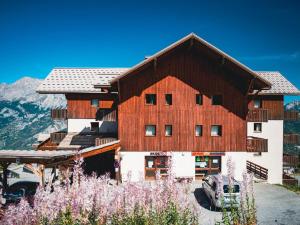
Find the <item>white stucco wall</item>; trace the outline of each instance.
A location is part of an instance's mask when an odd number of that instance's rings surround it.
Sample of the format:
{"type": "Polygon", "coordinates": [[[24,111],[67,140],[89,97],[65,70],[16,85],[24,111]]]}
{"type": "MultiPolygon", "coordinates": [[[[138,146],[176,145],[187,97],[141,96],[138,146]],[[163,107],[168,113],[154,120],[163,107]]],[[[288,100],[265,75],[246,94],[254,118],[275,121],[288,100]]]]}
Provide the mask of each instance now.
{"type": "Polygon", "coordinates": [[[249,122],[247,126],[247,130],[248,136],[260,137],[268,139],[268,152],[264,153],[260,156],[256,156],[250,152],[247,160],[251,161],[268,169],[268,182],[275,184],[282,184],[283,158],[283,120],[269,120],[268,122],[262,123],[262,131],[263,132],[259,133],[253,131],[254,124],[249,122]]]}
{"type": "MultiPolygon", "coordinates": [[[[140,179],[144,179],[145,175],[144,173],[145,163],[145,156],[150,156],[150,152],[121,152],[121,168],[122,180],[126,182],[129,172],[132,181],[139,181],[140,179]]],[[[172,152],[167,154],[172,157],[173,171],[176,177],[190,177],[194,178],[195,174],[195,158],[191,154],[191,152],[172,152]]]]}
{"type": "Polygon", "coordinates": [[[282,175],[283,139],[283,120],[270,120],[267,122],[262,123],[262,132],[260,133],[254,132],[254,122],[248,122],[247,127],[247,135],[257,137],[268,139],[268,152],[263,152],[260,156],[254,153],[240,152],[226,152],[226,155],[222,157],[222,173],[227,175],[227,168],[226,164],[229,157],[231,157],[234,163],[235,167],[235,176],[237,180],[242,180],[242,174],[246,169],[246,161],[248,160],[263,167],[268,169],[268,183],[275,184],[282,184],[282,175]]]}
{"type": "Polygon", "coordinates": [[[90,131],[91,127],[91,122],[99,122],[99,131],[104,133],[117,132],[117,122],[103,121],[97,121],[94,119],[68,119],[68,132],[86,132],[90,131]]]}

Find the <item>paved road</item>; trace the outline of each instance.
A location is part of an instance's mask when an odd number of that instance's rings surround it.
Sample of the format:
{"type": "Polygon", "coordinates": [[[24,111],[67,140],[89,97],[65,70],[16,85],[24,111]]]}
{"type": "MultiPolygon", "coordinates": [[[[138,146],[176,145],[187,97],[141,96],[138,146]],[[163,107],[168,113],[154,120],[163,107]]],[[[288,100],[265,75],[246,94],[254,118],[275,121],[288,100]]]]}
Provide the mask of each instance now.
{"type": "MultiPolygon", "coordinates": [[[[300,196],[282,187],[276,185],[272,185],[263,183],[256,183],[254,187],[257,209],[258,225],[300,225],[300,196]]],[[[201,219],[200,224],[207,225],[213,224],[221,219],[221,212],[210,211],[210,204],[208,199],[205,195],[201,187],[201,183],[195,182],[192,189],[191,198],[198,203],[198,209],[201,215],[201,219]]]]}

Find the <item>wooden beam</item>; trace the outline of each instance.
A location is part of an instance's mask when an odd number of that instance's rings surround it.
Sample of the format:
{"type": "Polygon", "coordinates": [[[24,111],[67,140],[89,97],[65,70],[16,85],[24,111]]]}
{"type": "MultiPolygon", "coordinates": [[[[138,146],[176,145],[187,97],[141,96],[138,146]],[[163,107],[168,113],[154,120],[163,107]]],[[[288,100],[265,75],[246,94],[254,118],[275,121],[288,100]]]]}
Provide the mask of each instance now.
{"type": "Polygon", "coordinates": [[[156,72],[157,66],[157,58],[154,58],[153,61],[154,68],[154,72],[156,72]]]}
{"type": "Polygon", "coordinates": [[[80,156],[78,157],[86,158],[94,156],[108,151],[115,150],[119,147],[120,147],[120,144],[118,143],[116,144],[115,144],[101,148],[97,149],[84,153],[77,155],[79,156],[75,156],[74,155],[73,160],[77,157],[80,156]]]}

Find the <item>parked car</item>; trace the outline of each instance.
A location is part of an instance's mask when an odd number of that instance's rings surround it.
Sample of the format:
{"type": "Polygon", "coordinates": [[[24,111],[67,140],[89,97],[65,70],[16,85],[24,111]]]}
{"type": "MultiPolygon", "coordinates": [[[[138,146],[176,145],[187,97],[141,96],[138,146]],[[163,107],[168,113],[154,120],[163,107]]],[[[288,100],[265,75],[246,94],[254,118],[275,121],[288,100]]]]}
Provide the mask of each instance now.
{"type": "Polygon", "coordinates": [[[14,185],[9,186],[8,190],[5,191],[2,195],[5,200],[5,204],[13,203],[17,203],[22,199],[20,198],[26,197],[28,200],[33,197],[36,192],[39,183],[35,182],[19,182],[17,183],[12,184],[14,185]]]}
{"type": "Polygon", "coordinates": [[[224,176],[222,176],[223,183],[223,187],[218,187],[219,184],[217,175],[210,175],[203,179],[203,181],[202,186],[205,193],[209,199],[212,207],[216,208],[220,208],[222,207],[227,208],[233,206],[233,207],[237,207],[240,203],[240,187],[239,183],[235,180],[234,179],[233,189],[232,193],[229,193],[229,186],[228,177],[224,176]],[[222,190],[223,189],[224,194],[222,199],[218,194],[218,190],[222,190]]]}

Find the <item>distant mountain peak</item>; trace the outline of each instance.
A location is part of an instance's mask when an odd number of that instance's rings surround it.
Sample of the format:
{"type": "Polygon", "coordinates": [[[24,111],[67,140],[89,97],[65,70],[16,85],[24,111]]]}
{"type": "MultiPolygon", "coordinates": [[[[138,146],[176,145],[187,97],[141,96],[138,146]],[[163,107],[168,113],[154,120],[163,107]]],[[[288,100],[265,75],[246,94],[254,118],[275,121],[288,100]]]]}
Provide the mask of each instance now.
{"type": "Polygon", "coordinates": [[[30,102],[43,108],[52,108],[63,107],[66,105],[66,101],[64,95],[38,94],[36,91],[37,87],[41,84],[42,80],[40,79],[34,78],[27,76],[25,76],[11,84],[3,84],[5,83],[0,84],[0,100],[13,101],[20,101],[22,104],[30,102]]]}
{"type": "Polygon", "coordinates": [[[64,95],[43,94],[43,95],[36,93],[36,88],[41,84],[42,80],[26,76],[18,80],[11,84],[0,83],[0,149],[31,149],[32,144],[37,141],[38,134],[42,133],[60,130],[65,128],[65,123],[60,121],[53,121],[50,116],[50,108],[65,107],[66,105],[66,100],[64,95]]]}

